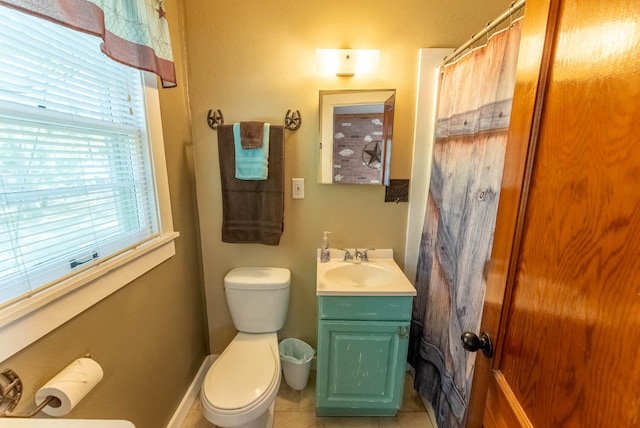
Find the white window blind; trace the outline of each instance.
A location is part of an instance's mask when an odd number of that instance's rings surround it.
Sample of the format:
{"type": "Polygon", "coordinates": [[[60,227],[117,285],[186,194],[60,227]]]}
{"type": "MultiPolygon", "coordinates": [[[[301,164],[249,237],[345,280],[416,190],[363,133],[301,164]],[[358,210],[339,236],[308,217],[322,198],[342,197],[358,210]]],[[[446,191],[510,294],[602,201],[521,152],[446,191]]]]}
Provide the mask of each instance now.
{"type": "Polygon", "coordinates": [[[141,72],[115,62],[100,53],[100,39],[0,6],[0,308],[57,283],[60,279],[107,259],[158,234],[158,221],[147,131],[146,110],[141,72]]]}

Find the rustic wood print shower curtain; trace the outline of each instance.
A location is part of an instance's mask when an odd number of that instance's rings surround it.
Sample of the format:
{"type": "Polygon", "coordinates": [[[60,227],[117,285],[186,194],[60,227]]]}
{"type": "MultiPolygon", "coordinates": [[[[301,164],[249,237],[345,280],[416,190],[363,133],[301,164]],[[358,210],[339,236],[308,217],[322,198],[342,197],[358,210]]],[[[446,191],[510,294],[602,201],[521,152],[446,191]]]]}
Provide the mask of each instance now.
{"type": "Polygon", "coordinates": [[[513,94],[521,24],[520,19],[509,28],[493,35],[485,46],[474,50],[442,70],[440,77],[438,111],[431,177],[416,277],[417,296],[414,300],[411,330],[409,361],[416,370],[415,386],[419,393],[432,402],[439,428],[464,427],[476,354],[465,352],[459,339],[464,331],[478,332],[486,287],[485,266],[490,258],[513,94]]]}

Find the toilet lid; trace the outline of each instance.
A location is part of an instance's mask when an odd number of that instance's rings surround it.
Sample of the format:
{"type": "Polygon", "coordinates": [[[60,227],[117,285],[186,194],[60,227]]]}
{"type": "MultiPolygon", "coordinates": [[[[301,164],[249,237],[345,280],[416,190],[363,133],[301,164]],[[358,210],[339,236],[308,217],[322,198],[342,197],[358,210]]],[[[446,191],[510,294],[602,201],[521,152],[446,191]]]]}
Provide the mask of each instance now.
{"type": "Polygon", "coordinates": [[[214,363],[206,377],[203,387],[205,395],[210,404],[216,408],[224,410],[232,410],[241,409],[249,406],[260,399],[273,383],[276,371],[276,360],[272,350],[267,341],[238,341],[234,340],[214,363]]]}

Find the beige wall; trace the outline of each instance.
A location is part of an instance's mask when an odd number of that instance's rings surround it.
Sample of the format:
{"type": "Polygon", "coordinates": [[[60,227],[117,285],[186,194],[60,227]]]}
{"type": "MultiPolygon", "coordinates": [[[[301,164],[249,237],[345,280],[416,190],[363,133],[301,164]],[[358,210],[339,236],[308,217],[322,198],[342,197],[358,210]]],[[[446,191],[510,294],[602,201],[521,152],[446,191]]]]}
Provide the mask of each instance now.
{"type": "Polygon", "coordinates": [[[282,0],[269,2],[262,0],[191,0],[186,2],[185,15],[189,88],[196,159],[205,282],[211,349],[212,353],[220,353],[235,333],[225,302],[222,280],[228,270],[237,266],[266,265],[289,267],[292,272],[290,308],[285,328],[280,332],[281,337],[298,337],[316,346],[315,253],[324,230],[332,231],[331,246],[347,246],[392,248],[399,263],[404,259],[407,204],[384,203],[384,186],[316,185],[316,154],[318,127],[318,90],[396,88],[397,96],[391,178],[409,178],[411,174],[418,54],[419,47],[455,47],[508,7],[509,0],[490,0],[474,3],[476,10],[470,11],[468,0],[428,1],[407,0],[385,1],[344,0],[310,1],[282,0]],[[285,206],[285,230],[278,248],[249,244],[227,244],[221,242],[221,202],[216,133],[207,127],[206,116],[209,109],[221,109],[227,123],[245,120],[261,120],[281,124],[287,109],[301,110],[303,127],[297,132],[286,131],[285,206]],[[315,71],[315,48],[373,48],[381,50],[381,70],[370,76],[341,77],[317,75],[315,71]],[[306,199],[291,200],[291,177],[304,177],[306,186],[306,199]]]}
{"type": "Polygon", "coordinates": [[[176,255],[156,268],[65,324],[40,340],[7,360],[0,362],[0,370],[10,368],[20,375],[24,382],[25,392],[18,410],[27,411],[33,408],[33,396],[36,390],[72,361],[88,352],[102,365],[105,375],[101,383],[68,415],[72,418],[106,418],[131,420],[137,428],[158,428],[166,425],[180,401],[207,353],[204,313],[197,243],[197,231],[194,220],[192,180],[187,168],[183,147],[191,138],[186,98],[186,88],[182,70],[182,38],[179,24],[177,0],[165,0],[178,70],[178,88],[160,91],[164,135],[174,226],[181,236],[176,240],[176,255]]]}
{"type": "Polygon", "coordinates": [[[268,3],[263,0],[190,0],[184,3],[186,38],[184,48],[179,0],[166,0],[179,80],[179,88],[160,91],[174,227],[182,234],[176,242],[177,255],[14,356],[0,363],[0,369],[11,368],[25,381],[25,392],[19,411],[31,408],[34,391],[75,358],[90,352],[105,370],[105,378],[68,416],[75,418],[122,418],[132,420],[138,428],[157,428],[165,426],[206,354],[205,328],[192,186],[183,146],[193,138],[196,151],[198,190],[212,352],[220,352],[234,333],[223,296],[222,277],[232,266],[269,265],[289,267],[292,271],[291,308],[282,336],[300,337],[315,345],[315,248],[319,245],[323,230],[331,230],[333,246],[354,245],[394,248],[398,262],[403,260],[407,205],[384,203],[384,188],[373,186],[336,186],[315,184],[319,89],[396,88],[398,92],[397,119],[391,174],[392,178],[410,177],[418,48],[456,46],[506,8],[510,0],[488,0],[475,11],[467,11],[468,0],[428,2],[414,0],[305,2],[286,0],[268,3]],[[222,109],[228,122],[255,118],[281,124],[287,109],[298,109],[304,117],[301,130],[286,135],[286,176],[285,231],[280,247],[220,243],[221,216],[216,134],[206,126],[207,109],[222,109]],[[320,47],[381,48],[381,71],[370,77],[339,78],[317,76],[314,71],[314,49],[320,47]],[[306,178],[306,199],[293,201],[290,197],[290,177],[306,178]],[[189,84],[194,132],[190,128],[186,89],[189,84]],[[188,83],[182,74],[185,49],[188,55],[188,83]]]}

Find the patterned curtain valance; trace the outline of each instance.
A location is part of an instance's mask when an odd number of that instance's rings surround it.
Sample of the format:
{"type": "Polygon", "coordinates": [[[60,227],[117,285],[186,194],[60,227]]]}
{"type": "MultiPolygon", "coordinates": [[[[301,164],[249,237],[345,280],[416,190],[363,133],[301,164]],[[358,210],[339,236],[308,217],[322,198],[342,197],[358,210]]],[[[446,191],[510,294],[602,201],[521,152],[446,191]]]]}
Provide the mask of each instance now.
{"type": "Polygon", "coordinates": [[[153,72],[161,78],[163,87],[176,87],[176,78],[168,26],[163,0],[0,0],[0,4],[55,22],[73,29],[94,35],[103,39],[102,52],[116,61],[138,69],[153,72]]]}

